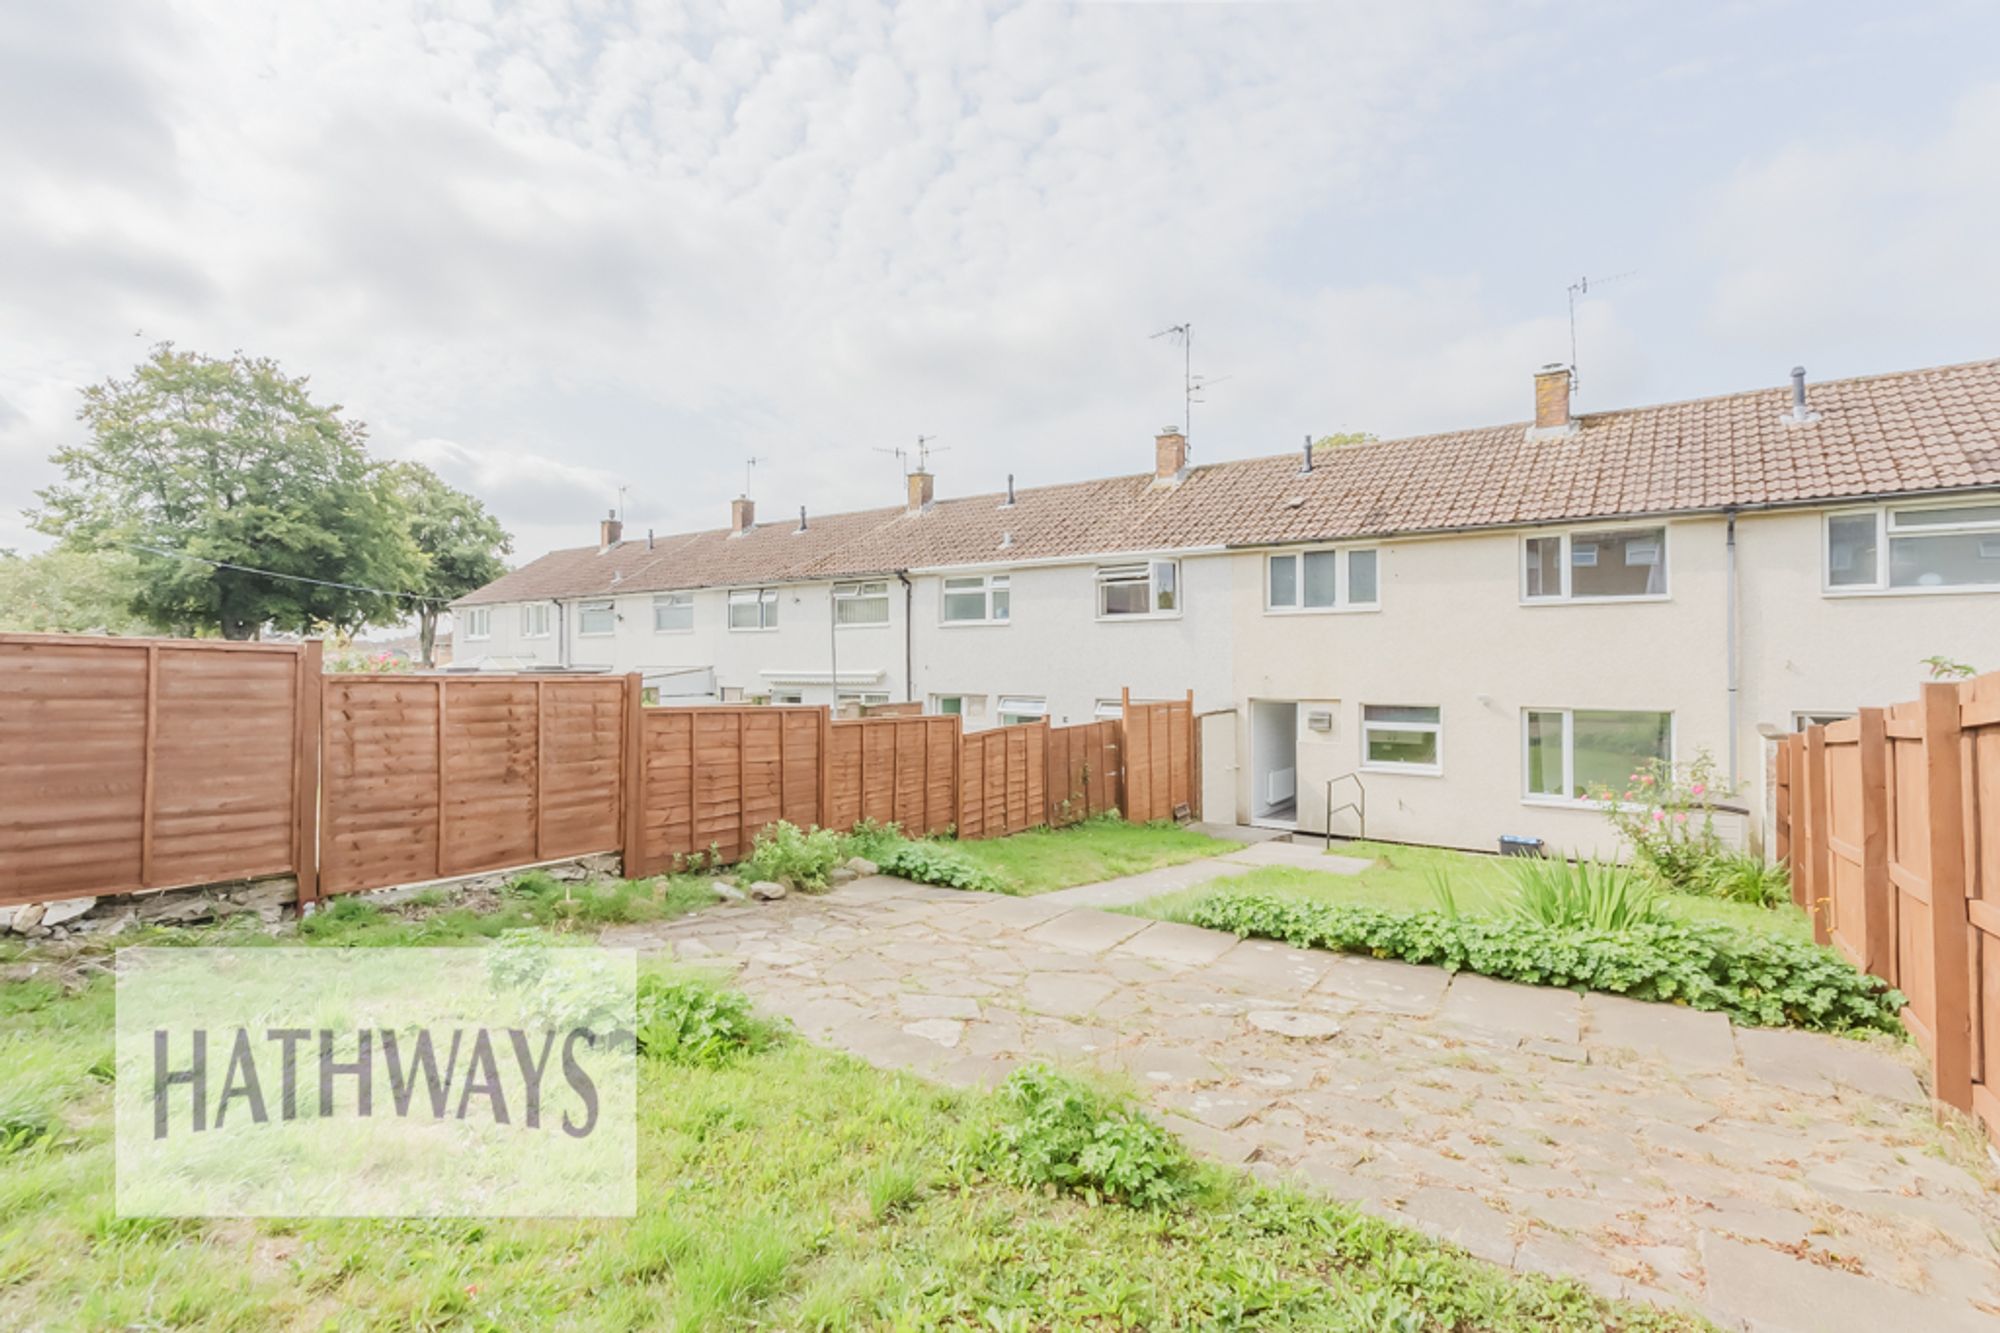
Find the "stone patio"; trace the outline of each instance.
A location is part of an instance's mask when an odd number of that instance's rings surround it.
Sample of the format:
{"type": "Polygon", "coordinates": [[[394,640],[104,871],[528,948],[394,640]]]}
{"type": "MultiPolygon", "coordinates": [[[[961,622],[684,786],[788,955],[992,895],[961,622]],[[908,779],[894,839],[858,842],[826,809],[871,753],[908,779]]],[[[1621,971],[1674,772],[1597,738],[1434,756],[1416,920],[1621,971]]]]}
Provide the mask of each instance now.
{"type": "Polygon", "coordinates": [[[1975,1139],[1935,1125],[1906,1049],[1794,1032],[1735,1030],[1722,1016],[1320,952],[1074,906],[1080,891],[1029,899],[996,898],[872,878],[821,897],[719,907],[675,922],[612,929],[602,940],[730,968],[765,1009],[789,1016],[807,1036],[875,1062],[960,1084],[991,1084],[1028,1059],[1095,1068],[1126,1077],[1185,1141],[1204,1156],[1295,1181],[1458,1244],[1497,1264],[1578,1277],[1604,1293],[1696,1309],[1724,1327],[1826,1333],[2000,1328],[2000,1195],[1975,1139]]]}

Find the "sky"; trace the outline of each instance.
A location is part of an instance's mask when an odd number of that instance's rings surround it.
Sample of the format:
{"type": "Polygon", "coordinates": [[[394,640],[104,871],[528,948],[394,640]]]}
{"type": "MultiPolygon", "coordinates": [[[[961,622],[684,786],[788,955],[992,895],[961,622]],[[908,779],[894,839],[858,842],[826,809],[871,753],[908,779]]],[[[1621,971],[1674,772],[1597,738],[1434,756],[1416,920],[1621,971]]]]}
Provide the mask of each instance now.
{"type": "Polygon", "coordinates": [[[1183,419],[1182,349],[1156,331],[1191,324],[1193,370],[1214,381],[1191,411],[1194,462],[1270,454],[1335,430],[1396,435],[1525,419],[1535,367],[1572,358],[1568,287],[1591,279],[1575,310],[1580,411],[1781,385],[1795,363],[1822,379],[2000,356],[2000,5],[1968,3],[1373,3],[1215,4],[519,3],[12,0],[0,21],[0,548],[42,548],[24,513],[55,476],[50,451],[81,439],[79,389],[129,371],[156,344],[271,356],[367,427],[375,454],[420,459],[487,503],[516,536],[516,560],[587,542],[621,496],[629,532],[720,527],[746,481],[765,518],[901,503],[899,449],[930,435],[940,497],[1150,469],[1154,433],[1183,419]]]}

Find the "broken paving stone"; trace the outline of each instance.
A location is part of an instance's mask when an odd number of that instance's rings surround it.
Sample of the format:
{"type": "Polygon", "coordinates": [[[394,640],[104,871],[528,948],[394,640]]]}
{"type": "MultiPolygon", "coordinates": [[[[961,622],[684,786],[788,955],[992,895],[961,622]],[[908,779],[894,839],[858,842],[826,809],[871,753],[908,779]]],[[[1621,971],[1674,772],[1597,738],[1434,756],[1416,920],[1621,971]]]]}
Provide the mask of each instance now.
{"type": "Polygon", "coordinates": [[[750,885],[749,892],[752,897],[765,901],[781,899],[787,896],[787,888],[781,883],[770,881],[757,881],[750,885]]]}
{"type": "Polygon", "coordinates": [[[1335,1036],[1341,1031],[1341,1025],[1327,1015],[1294,1010],[1260,1010],[1251,1012],[1248,1016],[1249,1023],[1260,1030],[1293,1039],[1322,1040],[1335,1036]]]}
{"type": "Polygon", "coordinates": [[[97,902],[95,896],[51,902],[45,905],[41,924],[51,928],[65,925],[85,915],[97,902]]]}
{"type": "Polygon", "coordinates": [[[880,869],[877,863],[864,857],[856,856],[849,859],[845,864],[843,868],[858,877],[867,877],[874,876],[880,873],[880,869]]]}
{"type": "Polygon", "coordinates": [[[719,900],[726,901],[741,901],[745,900],[745,894],[734,885],[721,880],[714,880],[711,885],[712,891],[719,900]]]}
{"type": "Polygon", "coordinates": [[[942,1018],[928,1018],[902,1025],[902,1032],[947,1047],[957,1047],[965,1026],[962,1021],[942,1018]]]}

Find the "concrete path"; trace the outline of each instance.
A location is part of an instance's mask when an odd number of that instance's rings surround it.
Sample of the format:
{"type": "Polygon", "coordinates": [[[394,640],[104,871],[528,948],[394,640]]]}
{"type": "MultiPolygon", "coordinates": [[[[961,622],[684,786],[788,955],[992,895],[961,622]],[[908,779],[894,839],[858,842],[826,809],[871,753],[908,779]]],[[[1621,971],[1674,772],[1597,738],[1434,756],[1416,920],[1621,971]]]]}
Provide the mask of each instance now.
{"type": "Polygon", "coordinates": [[[1791,1032],[1736,1031],[1719,1015],[1496,982],[1067,906],[1057,895],[1011,900],[869,878],[822,897],[720,907],[675,922],[613,928],[603,940],[731,968],[765,1008],[790,1016],[808,1036],[876,1062],[963,1084],[990,1084],[1027,1059],[1098,1068],[1127,1076],[1168,1125],[1208,1157],[1291,1179],[1459,1244],[1496,1264],[1579,1277],[1603,1292],[1698,1309],[1725,1327],[1824,1333],[2000,1328],[2000,1198],[1975,1141],[1936,1128],[1904,1049],[1791,1032]]]}
{"type": "Polygon", "coordinates": [[[1238,875],[1269,865],[1291,865],[1326,873],[1356,875],[1370,868],[1372,861],[1327,854],[1318,847],[1268,839],[1247,845],[1234,852],[1112,880],[1040,894],[1035,901],[1071,907],[1111,908],[1131,905],[1227,876],[1238,875]]]}

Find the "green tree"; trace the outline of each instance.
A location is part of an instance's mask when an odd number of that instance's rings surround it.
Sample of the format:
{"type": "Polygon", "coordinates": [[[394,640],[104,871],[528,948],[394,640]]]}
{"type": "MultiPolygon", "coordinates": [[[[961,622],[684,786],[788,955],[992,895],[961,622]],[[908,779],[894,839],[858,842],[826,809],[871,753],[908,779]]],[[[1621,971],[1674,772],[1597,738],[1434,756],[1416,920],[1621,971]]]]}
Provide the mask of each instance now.
{"type": "Polygon", "coordinates": [[[416,462],[399,462],[388,468],[390,482],[409,516],[410,534],[423,560],[423,571],[412,590],[426,598],[417,604],[421,666],[433,667],[438,618],[447,603],[499,578],[507,570],[502,558],[513,550],[511,537],[478,500],[449,486],[430,469],[416,462]]]}
{"type": "Polygon", "coordinates": [[[130,555],[112,552],[98,553],[54,549],[27,558],[0,550],[0,631],[63,633],[142,634],[162,628],[131,610],[137,591],[136,562],[130,555]]]}
{"type": "Polygon", "coordinates": [[[135,613],[160,623],[212,626],[228,639],[248,639],[269,627],[304,633],[328,627],[345,632],[398,619],[410,609],[405,592],[423,569],[399,498],[364,448],[365,428],[308,396],[306,379],[287,377],[274,361],[237,354],[223,361],[162,345],[129,377],[86,388],[79,413],[90,439],[53,455],[66,480],[41,492],[33,523],[70,551],[122,551],[136,556],[135,613]]]}
{"type": "Polygon", "coordinates": [[[1371,432],[1354,431],[1330,434],[1315,440],[1314,449],[1333,449],[1355,444],[1376,442],[1379,438],[1371,432]]]}

